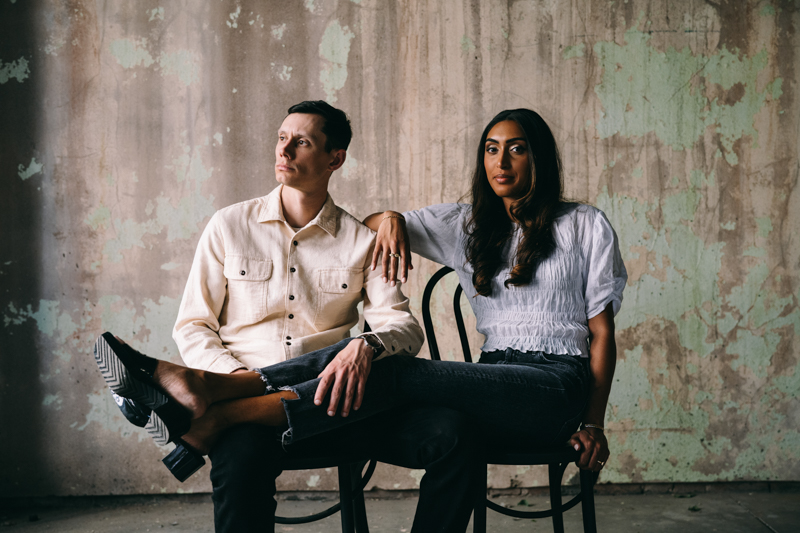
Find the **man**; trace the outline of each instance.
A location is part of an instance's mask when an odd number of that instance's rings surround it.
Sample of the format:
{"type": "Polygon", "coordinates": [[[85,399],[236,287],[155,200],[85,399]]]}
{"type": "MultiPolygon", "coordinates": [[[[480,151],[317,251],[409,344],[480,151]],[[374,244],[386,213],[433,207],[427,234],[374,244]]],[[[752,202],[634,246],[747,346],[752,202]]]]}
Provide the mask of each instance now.
{"type": "MultiPolygon", "coordinates": [[[[322,101],[304,102],[291,107],[277,134],[275,176],[281,185],[268,195],[225,208],[214,215],[200,239],[173,334],[183,359],[191,367],[217,372],[247,372],[329,346],[345,339],[358,319],[357,303],[364,301],[363,313],[373,332],[350,341],[323,371],[316,397],[331,414],[345,416],[360,407],[373,358],[414,356],[423,342],[421,328],[409,312],[408,301],[398,288],[383,283],[378,272],[370,269],[375,234],[334,204],[327,191],[331,174],[343,165],[352,133],[346,114],[322,101]]],[[[363,453],[388,463],[428,470],[420,485],[420,498],[413,531],[465,531],[471,510],[471,475],[477,447],[469,436],[470,425],[462,414],[443,408],[408,408],[346,426],[332,432],[283,447],[276,430],[264,426],[240,425],[225,432],[210,451],[216,531],[270,531],[274,529],[275,481],[287,456],[363,453]]]]}

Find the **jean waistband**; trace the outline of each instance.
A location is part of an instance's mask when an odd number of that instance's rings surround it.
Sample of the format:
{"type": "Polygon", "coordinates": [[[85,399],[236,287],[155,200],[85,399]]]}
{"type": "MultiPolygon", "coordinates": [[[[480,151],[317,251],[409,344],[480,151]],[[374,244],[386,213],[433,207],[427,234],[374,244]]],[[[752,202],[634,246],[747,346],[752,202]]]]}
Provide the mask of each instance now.
{"type": "Polygon", "coordinates": [[[577,356],[562,354],[550,354],[540,351],[533,351],[525,352],[509,348],[508,349],[489,352],[483,352],[478,362],[484,364],[515,364],[546,363],[560,362],[572,365],[585,366],[588,364],[588,359],[577,356]]]}
{"type": "Polygon", "coordinates": [[[545,355],[544,352],[539,351],[531,352],[524,352],[510,348],[509,349],[482,353],[479,362],[485,364],[496,364],[502,362],[506,362],[508,363],[517,360],[533,360],[538,356],[545,355]]]}

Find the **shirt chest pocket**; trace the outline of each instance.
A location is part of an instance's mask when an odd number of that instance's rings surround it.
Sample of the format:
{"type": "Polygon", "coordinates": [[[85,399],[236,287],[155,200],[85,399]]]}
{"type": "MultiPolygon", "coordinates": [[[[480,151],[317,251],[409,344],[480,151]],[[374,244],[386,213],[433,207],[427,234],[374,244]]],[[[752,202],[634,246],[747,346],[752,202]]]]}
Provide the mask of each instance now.
{"type": "Polygon", "coordinates": [[[253,323],[263,320],[268,314],[267,302],[269,281],[272,276],[273,265],[271,260],[233,255],[226,255],[223,272],[227,280],[227,296],[225,311],[228,319],[253,323]]]}
{"type": "Polygon", "coordinates": [[[314,326],[317,331],[323,331],[339,327],[354,319],[357,320],[357,303],[362,300],[363,273],[362,269],[342,268],[334,269],[320,269],[317,274],[317,302],[314,320],[314,326]]]}

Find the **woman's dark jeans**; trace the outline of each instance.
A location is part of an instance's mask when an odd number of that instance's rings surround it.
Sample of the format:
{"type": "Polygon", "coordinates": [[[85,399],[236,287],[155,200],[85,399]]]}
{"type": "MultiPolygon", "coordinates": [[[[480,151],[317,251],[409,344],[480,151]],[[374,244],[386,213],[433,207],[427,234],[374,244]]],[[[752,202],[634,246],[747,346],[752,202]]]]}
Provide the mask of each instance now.
{"type": "Polygon", "coordinates": [[[327,415],[329,397],[318,407],[312,402],[319,382],[318,375],[351,339],[347,339],[330,347],[258,370],[267,385],[267,393],[283,389],[293,390],[299,399],[284,400],[289,426],[283,437],[284,445],[330,431],[347,423],[359,421],[395,407],[411,403],[451,408],[470,415],[485,427],[489,444],[495,441],[521,448],[565,443],[578,426],[587,403],[590,379],[588,360],[569,355],[555,355],[538,352],[522,352],[510,349],[482,354],[479,364],[458,362],[434,361],[399,355],[391,356],[375,362],[368,378],[363,403],[358,411],[352,410],[347,418],[327,415]]]}

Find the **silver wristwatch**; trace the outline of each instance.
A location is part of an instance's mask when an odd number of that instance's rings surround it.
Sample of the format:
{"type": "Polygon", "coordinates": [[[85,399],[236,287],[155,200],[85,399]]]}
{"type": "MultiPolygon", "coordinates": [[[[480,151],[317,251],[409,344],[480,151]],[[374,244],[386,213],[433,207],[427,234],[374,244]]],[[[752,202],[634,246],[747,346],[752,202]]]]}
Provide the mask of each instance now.
{"type": "Polygon", "coordinates": [[[377,358],[385,349],[378,337],[372,334],[366,334],[362,336],[362,337],[367,344],[373,349],[373,358],[377,358]]]}

